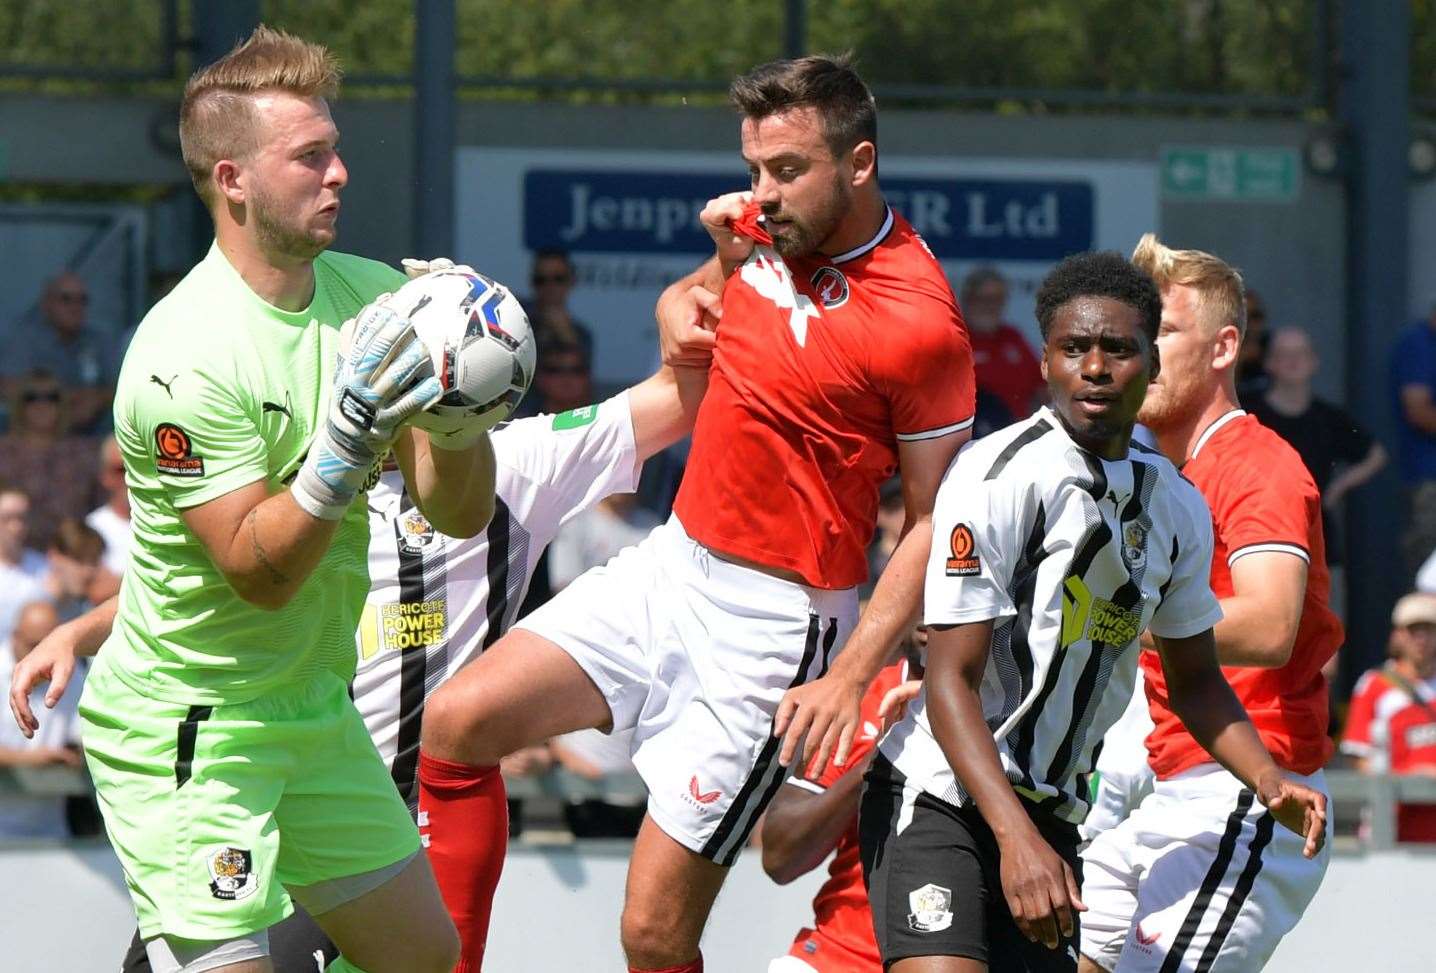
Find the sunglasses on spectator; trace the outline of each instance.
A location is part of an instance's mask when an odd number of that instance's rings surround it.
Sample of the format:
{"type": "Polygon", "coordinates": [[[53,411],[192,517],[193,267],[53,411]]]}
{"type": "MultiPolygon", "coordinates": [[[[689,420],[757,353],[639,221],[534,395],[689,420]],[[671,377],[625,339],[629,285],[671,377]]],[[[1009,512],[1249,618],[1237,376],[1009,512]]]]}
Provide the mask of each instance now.
{"type": "Polygon", "coordinates": [[[542,366],[539,370],[545,374],[554,375],[582,375],[587,374],[588,370],[584,365],[576,365],[542,366]]]}
{"type": "Polygon", "coordinates": [[[571,278],[566,274],[535,274],[532,278],[532,284],[535,286],[542,286],[548,284],[557,284],[568,283],[571,278]]]}
{"type": "Polygon", "coordinates": [[[72,292],[61,291],[54,294],[55,299],[62,303],[69,304],[88,305],[90,298],[88,294],[84,292],[72,292]]]}
{"type": "Polygon", "coordinates": [[[58,390],[27,390],[21,394],[21,401],[27,404],[39,402],[44,402],[57,403],[61,401],[61,392],[58,390]]]}

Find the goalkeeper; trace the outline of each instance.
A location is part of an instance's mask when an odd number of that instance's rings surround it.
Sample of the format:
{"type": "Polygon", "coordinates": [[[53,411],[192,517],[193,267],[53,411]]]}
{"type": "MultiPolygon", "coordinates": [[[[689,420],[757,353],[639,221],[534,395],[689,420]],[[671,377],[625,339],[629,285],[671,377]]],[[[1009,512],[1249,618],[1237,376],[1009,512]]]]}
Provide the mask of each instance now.
{"type": "Polygon", "coordinates": [[[120,857],[153,968],[159,973],[210,970],[261,973],[271,970],[266,929],[292,911],[290,896],[304,905],[344,953],[330,970],[449,971],[459,948],[412,821],[347,694],[355,663],[353,636],[368,586],[366,513],[357,498],[392,444],[410,494],[437,530],[468,537],[484,528],[493,510],[493,454],[483,429],[466,430],[461,441],[436,443],[404,422],[440,395],[427,354],[406,322],[374,298],[402,283],[402,274],[370,260],[328,252],[347,173],[335,150],[338,135],[325,102],[337,89],[337,66],[325,49],[262,27],[234,51],[189,79],[180,111],[184,160],[216,226],[214,248],[141,323],[120,373],[114,417],[132,501],[134,548],[113,632],[88,679],[80,707],[85,752],[112,844],[120,857]],[[342,353],[339,323],[358,314],[342,353]]]}

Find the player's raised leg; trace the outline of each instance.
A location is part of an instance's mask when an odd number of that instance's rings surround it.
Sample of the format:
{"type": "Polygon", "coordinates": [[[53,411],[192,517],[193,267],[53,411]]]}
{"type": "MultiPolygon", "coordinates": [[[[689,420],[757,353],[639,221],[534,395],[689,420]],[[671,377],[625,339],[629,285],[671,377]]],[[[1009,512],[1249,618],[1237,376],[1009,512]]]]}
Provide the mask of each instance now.
{"type": "Polygon", "coordinates": [[[628,875],[627,889],[621,923],[621,942],[631,972],[664,971],[668,973],[702,973],[699,939],[728,869],[679,844],[646,816],[636,841],[628,875]]]}
{"type": "Polygon", "coordinates": [[[426,707],[419,767],[419,827],[445,903],[458,929],[463,949],[457,973],[480,969],[493,898],[506,852],[508,827],[506,793],[498,765],[501,758],[522,747],[571,730],[606,726],[612,719],[607,701],[583,669],[562,649],[532,632],[515,628],[432,696],[426,707]]]}

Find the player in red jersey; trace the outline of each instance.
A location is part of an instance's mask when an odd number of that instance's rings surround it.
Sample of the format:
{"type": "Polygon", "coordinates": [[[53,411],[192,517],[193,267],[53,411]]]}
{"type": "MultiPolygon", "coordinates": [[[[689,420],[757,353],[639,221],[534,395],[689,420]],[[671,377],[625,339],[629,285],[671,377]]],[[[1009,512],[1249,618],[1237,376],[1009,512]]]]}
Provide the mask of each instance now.
{"type": "MultiPolygon", "coordinates": [[[[1235,270],[1209,253],[1170,250],[1149,234],[1139,244],[1132,261],[1151,274],[1162,290],[1163,311],[1158,339],[1162,373],[1152,384],[1138,419],[1154,432],[1159,447],[1199,489],[1213,513],[1215,541],[1210,583],[1225,616],[1213,629],[1222,670],[1277,764],[1299,781],[1325,794],[1321,768],[1333,751],[1327,734],[1327,686],[1320,669],[1344,640],[1341,624],[1330,610],[1319,495],[1297,452],[1237,405],[1234,377],[1245,319],[1242,280],[1235,270]]],[[[1315,894],[1329,862],[1329,845],[1307,859],[1302,838],[1276,826],[1269,803],[1274,781],[1249,790],[1216,763],[1184,728],[1171,706],[1157,653],[1145,650],[1140,657],[1155,729],[1146,740],[1156,788],[1124,823],[1098,836],[1084,853],[1082,970],[1247,971],[1260,969],[1315,894]]]]}
{"type": "Polygon", "coordinates": [[[799,931],[786,955],[771,962],[767,973],[881,973],[883,966],[874,935],[872,913],[863,879],[858,830],[858,812],[864,772],[899,694],[891,692],[907,679],[908,661],[884,668],[862,699],[862,729],[854,740],[848,761],[841,767],[830,761],[812,781],[800,775],[791,777],[768,808],[762,827],[763,868],[777,883],[785,885],[818,866],[831,853],[827,879],[813,900],[814,924],[799,931]]]}
{"type": "MultiPolygon", "coordinates": [[[[733,83],[752,195],[715,199],[699,216],[717,244],[716,257],[665,292],[661,312],[703,290],[723,292],[713,363],[674,517],[640,544],[578,579],[440,689],[426,709],[420,765],[420,824],[444,895],[465,944],[460,971],[477,969],[504,847],[503,789],[497,761],[525,744],[588,726],[634,730],[633,759],[651,794],[630,867],[620,938],[631,970],[692,973],[703,968],[698,939],[729,867],[785,775],[774,722],[784,693],[846,665],[838,651],[854,625],[881,482],[901,468],[909,529],[927,524],[941,473],[970,432],[975,392],[966,332],[942,270],[910,225],[887,206],[877,184],[876,109],[866,85],[844,61],[812,57],[763,66],[733,83]]],[[[890,584],[893,575],[922,575],[926,547],[908,561],[889,564],[863,620],[887,655],[916,613],[916,586],[890,584]]],[[[885,659],[861,678],[866,687],[885,659]]]]}

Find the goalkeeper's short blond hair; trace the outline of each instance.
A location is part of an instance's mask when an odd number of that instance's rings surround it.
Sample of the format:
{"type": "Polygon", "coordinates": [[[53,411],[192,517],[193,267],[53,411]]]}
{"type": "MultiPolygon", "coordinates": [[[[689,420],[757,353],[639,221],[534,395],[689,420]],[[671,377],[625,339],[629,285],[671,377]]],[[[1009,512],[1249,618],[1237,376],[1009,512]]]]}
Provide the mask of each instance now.
{"type": "Polygon", "coordinates": [[[1216,256],[1199,250],[1178,250],[1167,247],[1151,232],[1141,238],[1132,254],[1132,263],[1151,276],[1161,290],[1172,285],[1188,286],[1197,292],[1202,327],[1209,335],[1226,325],[1234,325],[1242,337],[1246,329],[1246,311],[1243,279],[1237,270],[1216,256]]]}
{"type": "Polygon", "coordinates": [[[210,178],[215,164],[224,159],[243,160],[261,145],[261,124],[253,99],[261,94],[284,92],[302,97],[334,98],[338,91],[341,74],[336,57],[324,47],[262,24],[245,40],[220,59],[194,73],[186,85],[180,108],[179,134],[183,159],[197,191],[206,205],[213,205],[215,191],[210,178]]]}

